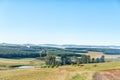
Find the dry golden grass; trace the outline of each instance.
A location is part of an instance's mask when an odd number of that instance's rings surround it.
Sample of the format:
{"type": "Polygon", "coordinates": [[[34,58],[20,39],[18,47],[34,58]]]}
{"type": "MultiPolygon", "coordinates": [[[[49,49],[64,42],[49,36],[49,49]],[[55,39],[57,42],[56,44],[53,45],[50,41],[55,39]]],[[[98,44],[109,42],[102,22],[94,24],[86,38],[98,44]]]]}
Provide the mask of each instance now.
{"type": "Polygon", "coordinates": [[[111,61],[120,61],[120,55],[111,55],[105,54],[101,52],[92,52],[90,51],[86,54],[91,56],[91,58],[99,58],[103,55],[104,55],[106,60],[111,61]]]}
{"type": "Polygon", "coordinates": [[[102,54],[103,55],[105,55],[101,52],[92,52],[90,51],[86,54],[91,56],[91,58],[100,58],[102,54]]]}
{"type": "Polygon", "coordinates": [[[29,58],[19,59],[10,59],[0,58],[0,67],[4,66],[8,67],[18,65],[30,65],[41,66],[39,65],[44,64],[44,62],[33,58],[29,58]]]}
{"type": "MultiPolygon", "coordinates": [[[[92,77],[93,79],[93,74],[98,71],[105,70],[116,69],[120,69],[120,62],[107,62],[105,63],[86,64],[82,64],[85,66],[78,66],[74,65],[74,66],[71,65],[67,66],[63,66],[56,68],[41,68],[25,69],[9,69],[9,68],[5,70],[0,70],[0,80],[93,80],[92,77]]],[[[10,59],[0,59],[0,65],[6,65],[10,66],[18,64],[16,65],[30,65],[39,66],[39,65],[44,62],[42,62],[38,60],[34,59],[22,59],[18,60],[10,59]]]]}
{"type": "Polygon", "coordinates": [[[98,71],[104,70],[115,69],[120,69],[120,62],[110,62],[108,63],[91,64],[83,64],[85,65],[81,67],[75,66],[64,66],[56,68],[41,68],[25,69],[15,69],[1,70],[0,73],[0,80],[92,80],[93,74],[98,71]]]}
{"type": "Polygon", "coordinates": [[[78,71],[74,71],[64,70],[64,67],[63,70],[58,68],[56,69],[42,69],[38,68],[40,69],[16,69],[10,70],[0,71],[0,80],[75,80],[73,79],[78,80],[78,79],[80,80],[84,79],[86,80],[86,76],[90,73],[88,72],[78,71]],[[80,75],[78,76],[77,77],[76,79],[74,76],[78,75],[80,75]],[[83,79],[80,79],[81,77],[83,79]],[[79,77],[80,76],[80,78],[79,77]]]}

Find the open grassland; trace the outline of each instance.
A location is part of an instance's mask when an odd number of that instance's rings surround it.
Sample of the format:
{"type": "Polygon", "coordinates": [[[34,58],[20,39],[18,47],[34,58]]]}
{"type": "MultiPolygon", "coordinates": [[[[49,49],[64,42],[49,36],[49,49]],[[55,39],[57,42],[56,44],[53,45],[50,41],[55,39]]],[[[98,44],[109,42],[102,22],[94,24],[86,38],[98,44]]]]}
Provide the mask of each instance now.
{"type": "MultiPolygon", "coordinates": [[[[38,68],[28,69],[8,69],[10,68],[3,70],[1,68],[0,73],[0,80],[93,80],[93,77],[94,73],[99,71],[106,70],[111,70],[115,69],[120,70],[120,62],[105,62],[107,63],[102,63],[88,64],[84,64],[81,66],[71,65],[67,66],[63,66],[56,68],[40,68],[36,67],[38,68]]],[[[40,61],[40,60],[29,58],[31,59],[21,59],[17,60],[13,59],[0,59],[0,65],[10,66],[18,64],[16,65],[31,65],[38,66],[42,64],[40,63],[44,63],[40,61]]]]}
{"type": "Polygon", "coordinates": [[[10,68],[9,67],[23,65],[28,65],[39,66],[43,64],[44,64],[44,62],[34,58],[30,58],[18,59],[10,59],[0,58],[0,69],[4,69],[2,68],[6,69],[10,68]]]}

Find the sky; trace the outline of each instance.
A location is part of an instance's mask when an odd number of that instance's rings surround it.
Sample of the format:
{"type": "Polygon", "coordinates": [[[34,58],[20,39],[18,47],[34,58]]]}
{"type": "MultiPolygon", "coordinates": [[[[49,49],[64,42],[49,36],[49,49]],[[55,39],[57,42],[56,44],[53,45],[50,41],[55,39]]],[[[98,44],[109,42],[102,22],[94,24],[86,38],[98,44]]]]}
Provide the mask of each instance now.
{"type": "Polygon", "coordinates": [[[38,44],[68,44],[89,45],[120,45],[120,1],[118,0],[0,0],[0,43],[4,43],[2,42],[8,43],[23,44],[27,43],[38,44]]]}

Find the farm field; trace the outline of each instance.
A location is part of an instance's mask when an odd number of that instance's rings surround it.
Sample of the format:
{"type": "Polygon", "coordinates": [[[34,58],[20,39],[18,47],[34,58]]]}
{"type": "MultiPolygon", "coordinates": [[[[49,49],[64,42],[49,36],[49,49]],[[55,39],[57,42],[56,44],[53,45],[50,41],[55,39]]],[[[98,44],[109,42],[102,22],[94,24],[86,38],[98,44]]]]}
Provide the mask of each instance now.
{"type": "Polygon", "coordinates": [[[100,58],[103,54],[105,57],[106,61],[120,61],[120,55],[117,55],[105,54],[102,52],[93,52],[89,51],[86,55],[90,55],[92,59],[93,58],[100,58]]]}
{"type": "Polygon", "coordinates": [[[1,58],[0,61],[1,70],[0,71],[0,80],[93,80],[93,75],[97,72],[105,70],[114,70],[112,69],[120,70],[120,62],[112,62],[100,63],[88,64],[84,64],[81,66],[71,65],[67,66],[63,66],[56,68],[41,68],[37,67],[40,66],[42,62],[38,60],[33,58],[23,59],[16,60],[14,59],[5,59],[1,58]],[[18,65],[34,65],[35,67],[36,68],[26,69],[20,69],[8,68],[11,66],[15,65],[13,66],[18,65]],[[6,69],[2,69],[3,65],[4,63],[4,67],[8,67],[6,69]]]}

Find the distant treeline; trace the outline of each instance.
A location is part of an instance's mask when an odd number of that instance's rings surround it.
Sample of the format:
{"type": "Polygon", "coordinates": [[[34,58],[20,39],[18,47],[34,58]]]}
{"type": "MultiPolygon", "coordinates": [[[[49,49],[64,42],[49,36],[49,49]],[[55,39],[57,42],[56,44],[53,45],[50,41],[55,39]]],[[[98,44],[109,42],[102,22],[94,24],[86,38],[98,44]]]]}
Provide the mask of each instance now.
{"type": "Polygon", "coordinates": [[[61,54],[69,56],[81,56],[76,54],[75,55],[75,51],[63,50],[65,49],[57,48],[47,47],[33,46],[0,46],[0,58],[33,58],[40,57],[44,57],[48,54],[57,55],[57,56],[61,56],[61,54]]]}
{"type": "Polygon", "coordinates": [[[116,49],[104,48],[66,48],[67,50],[76,51],[76,50],[79,51],[83,50],[84,51],[88,52],[89,51],[102,52],[106,54],[109,54],[116,55],[120,54],[120,49],[116,49]]]}
{"type": "Polygon", "coordinates": [[[113,55],[118,54],[120,54],[120,49],[114,49],[98,48],[64,48],[66,49],[58,48],[48,47],[32,46],[0,46],[0,58],[33,58],[40,57],[44,57],[48,54],[59,56],[64,56],[62,55],[70,57],[72,56],[76,56],[79,57],[82,55],[78,53],[83,53],[83,54],[88,52],[89,51],[93,51],[102,52],[106,54],[115,54],[113,55]]]}
{"type": "MultiPolygon", "coordinates": [[[[33,47],[29,48],[24,46],[0,46],[0,58],[30,58],[39,57],[40,56],[38,52],[38,51],[42,49],[40,48],[33,47]]],[[[44,55],[42,54],[42,56],[46,56],[44,55]]]]}

